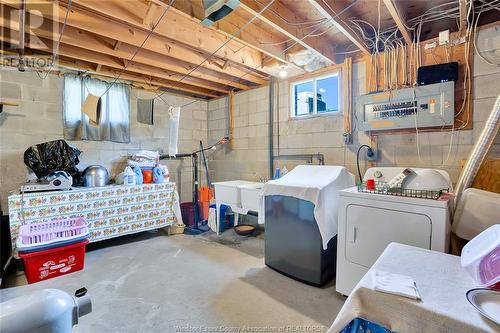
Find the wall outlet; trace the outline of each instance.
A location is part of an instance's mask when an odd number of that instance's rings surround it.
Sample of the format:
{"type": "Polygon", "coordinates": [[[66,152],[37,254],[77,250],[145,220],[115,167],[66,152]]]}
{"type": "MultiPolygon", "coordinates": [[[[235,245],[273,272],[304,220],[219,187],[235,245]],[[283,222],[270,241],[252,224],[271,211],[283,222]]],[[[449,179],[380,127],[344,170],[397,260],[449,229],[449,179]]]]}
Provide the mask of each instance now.
{"type": "Polygon", "coordinates": [[[462,44],[466,42],[466,38],[467,37],[463,36],[462,37],[455,39],[452,41],[452,45],[454,45],[454,46],[462,44]]]}
{"type": "Polygon", "coordinates": [[[439,45],[444,45],[449,43],[450,41],[450,30],[446,30],[439,32],[439,36],[438,41],[439,39],[439,45]]]}
{"type": "Polygon", "coordinates": [[[371,155],[369,150],[367,150],[367,156],[366,154],[367,160],[368,161],[373,162],[377,161],[378,157],[378,149],[374,148],[370,150],[372,151],[371,155]]]}
{"type": "Polygon", "coordinates": [[[348,133],[343,133],[342,136],[343,134],[343,139],[345,144],[352,144],[353,141],[352,134],[348,133]]]}
{"type": "Polygon", "coordinates": [[[437,46],[436,42],[431,42],[433,43],[428,43],[424,45],[424,49],[426,50],[434,48],[437,46]]]}

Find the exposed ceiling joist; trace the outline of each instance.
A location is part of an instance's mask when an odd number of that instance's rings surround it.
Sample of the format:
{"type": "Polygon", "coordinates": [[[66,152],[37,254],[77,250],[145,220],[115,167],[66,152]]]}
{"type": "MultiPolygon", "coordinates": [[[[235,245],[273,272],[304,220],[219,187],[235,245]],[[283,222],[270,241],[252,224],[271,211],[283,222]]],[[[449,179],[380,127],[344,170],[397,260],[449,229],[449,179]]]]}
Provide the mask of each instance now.
{"type": "MultiPolygon", "coordinates": [[[[252,68],[258,67],[261,63],[261,53],[256,50],[246,47],[242,48],[241,43],[233,40],[228,42],[227,45],[219,50],[218,49],[228,38],[224,35],[203,26],[191,17],[171,6],[165,14],[165,6],[153,6],[151,11],[155,12],[151,16],[154,23],[158,23],[152,36],[153,40],[160,36],[186,45],[202,52],[213,53],[217,56],[226,58],[238,64],[252,68]]],[[[75,4],[105,16],[112,18],[135,28],[147,31],[152,27],[142,23],[142,19],[137,20],[137,13],[145,13],[149,5],[141,1],[119,1],[73,0],[75,4]]]]}
{"type": "MultiPolygon", "coordinates": [[[[90,12],[72,7],[72,11],[68,17],[68,27],[73,27],[120,42],[132,45],[134,50],[132,54],[136,52],[137,48],[141,46],[147,36],[148,32],[144,30],[131,27],[127,24],[110,20],[90,12]]],[[[139,54],[145,50],[149,50],[178,60],[187,63],[186,68],[191,68],[198,65],[206,58],[206,54],[200,50],[195,50],[172,40],[152,34],[139,54]]],[[[257,84],[266,84],[267,80],[258,73],[252,72],[247,70],[242,66],[238,66],[231,62],[225,70],[206,61],[197,72],[204,68],[237,78],[244,76],[244,80],[257,84]]],[[[56,4],[56,13],[49,11],[43,14],[44,20],[51,19],[62,24],[66,12],[66,8],[56,4]]],[[[6,0],[10,7],[18,7],[18,1],[6,0]]],[[[46,0],[37,0],[44,2],[49,2],[46,0]]],[[[35,12],[30,15],[38,15],[35,12]]],[[[119,43],[116,47],[120,48],[119,43]]]]}
{"type": "MultiPolygon", "coordinates": [[[[335,55],[334,48],[327,43],[321,42],[321,40],[317,38],[307,38],[302,40],[298,33],[304,33],[301,30],[281,20],[271,11],[263,12],[259,17],[260,20],[278,32],[282,34],[292,41],[290,43],[296,43],[315,54],[326,61],[327,63],[331,63],[335,62],[335,55]]],[[[242,0],[239,7],[252,15],[256,15],[261,8],[252,0],[242,0]]],[[[278,2],[275,2],[270,6],[276,11],[281,14],[279,15],[294,16],[287,7],[278,2]]]]}
{"type": "MultiPolygon", "coordinates": [[[[92,63],[69,58],[61,57],[59,62],[63,67],[76,70],[86,69],[90,73],[94,73],[101,78],[108,78],[108,80],[113,80],[120,73],[116,70],[112,69],[103,66],[100,72],[95,72],[93,69],[94,65],[92,63]]],[[[139,86],[147,89],[158,90],[165,86],[165,83],[160,79],[154,79],[141,75],[136,75],[129,73],[125,73],[120,77],[125,81],[133,82],[135,86],[139,86]]],[[[183,90],[183,88],[175,90],[183,95],[206,99],[206,95],[187,90],[183,90]]],[[[217,98],[221,96],[213,96],[213,98],[217,98]]]]}
{"type": "MultiPolygon", "coordinates": [[[[174,7],[190,16],[197,18],[200,21],[204,19],[205,15],[204,0],[191,0],[187,1],[175,1],[173,4],[174,7]]],[[[156,1],[161,1],[159,0],[153,0],[156,1]]],[[[168,0],[163,0],[166,1],[168,0]]]]}
{"type": "Polygon", "coordinates": [[[283,41],[283,38],[280,38],[274,34],[272,30],[266,29],[266,27],[258,24],[251,24],[238,34],[242,26],[248,22],[254,15],[258,17],[258,12],[251,13],[251,17],[243,17],[238,15],[240,11],[236,10],[219,21],[209,28],[220,32],[229,37],[237,34],[237,38],[241,43],[258,50],[264,54],[281,62],[293,67],[300,68],[288,60],[287,59],[285,49],[286,45],[283,41]]]}
{"type": "MultiPolygon", "coordinates": [[[[121,60],[107,55],[94,52],[72,46],[61,44],[59,47],[59,55],[69,59],[74,59],[94,64],[94,71],[100,73],[104,73],[105,69],[116,74],[116,78],[124,79],[132,76],[145,77],[152,81],[157,82],[159,86],[175,89],[200,95],[210,97],[219,97],[220,95],[216,94],[215,89],[210,87],[206,88],[201,87],[185,82],[181,83],[174,81],[167,75],[158,72],[153,68],[143,65],[138,65],[130,62],[126,70],[124,70],[121,60]]],[[[38,38],[36,39],[30,39],[26,47],[35,52],[41,50],[51,52],[52,49],[46,50],[47,40],[38,38]]],[[[0,38],[1,42],[6,42],[14,45],[18,42],[16,38],[10,38],[4,33],[0,38]]],[[[228,91],[221,91],[227,95],[228,91]]]]}
{"type": "Polygon", "coordinates": [[[152,17],[154,13],[154,7],[157,5],[153,2],[150,2],[146,12],[142,20],[142,24],[148,26],[153,26],[152,17]]]}
{"type": "MultiPolygon", "coordinates": [[[[222,96],[215,94],[211,90],[198,89],[194,89],[181,84],[177,85],[171,85],[170,82],[156,77],[149,77],[146,75],[139,75],[128,72],[120,74],[121,79],[134,82],[140,82],[158,86],[160,88],[169,88],[173,90],[182,91],[186,93],[193,94],[196,96],[201,97],[218,98],[222,96]]],[[[108,76],[112,78],[116,78],[120,73],[118,70],[110,68],[104,68],[96,74],[108,76]]]]}
{"type": "MultiPolygon", "coordinates": [[[[129,44],[114,41],[114,40],[75,28],[71,26],[67,26],[61,39],[62,43],[109,55],[126,60],[131,58],[137,48],[129,44]]],[[[172,72],[172,79],[178,79],[187,74],[192,66],[167,56],[147,50],[141,50],[134,59],[134,62],[159,68],[156,70],[166,70],[172,72]]],[[[250,86],[236,82],[235,77],[222,73],[212,71],[205,68],[201,68],[193,73],[184,80],[189,80],[190,77],[200,79],[208,85],[230,86],[239,89],[250,89],[250,86]]],[[[50,39],[55,41],[59,39],[60,35],[54,31],[54,22],[45,18],[42,25],[38,26],[36,30],[36,36],[50,39]]],[[[0,26],[6,29],[17,29],[17,22],[12,21],[12,13],[9,6],[4,6],[3,16],[0,17],[0,26]]],[[[60,31],[61,26],[56,30],[60,31]]],[[[33,30],[29,31],[33,34],[33,30]]]]}
{"type": "Polygon", "coordinates": [[[334,24],[337,29],[341,32],[353,43],[362,51],[367,54],[371,53],[366,45],[353,31],[341,18],[337,17],[337,12],[341,12],[344,8],[340,8],[339,3],[331,2],[325,2],[325,0],[308,0],[309,3],[326,18],[334,24]]]}
{"type": "MultiPolygon", "coordinates": [[[[468,0],[459,0],[459,30],[462,34],[467,28],[467,6],[468,0]]],[[[469,0],[469,1],[473,1],[471,0],[469,0]]]]}
{"type": "Polygon", "coordinates": [[[411,44],[413,42],[410,31],[408,29],[406,24],[407,20],[405,13],[398,0],[384,0],[384,3],[396,24],[404,39],[407,44],[411,44]]]}
{"type": "MultiPolygon", "coordinates": [[[[238,34],[239,29],[249,21],[251,17],[242,17],[239,9],[241,4],[234,11],[208,28],[223,34],[251,48],[258,50],[263,55],[262,59],[268,57],[301,71],[301,68],[288,60],[283,48],[287,45],[282,42],[281,36],[273,33],[260,24],[259,19],[257,19],[245,28],[242,32],[238,34]]],[[[203,0],[190,0],[174,2],[173,6],[179,11],[189,16],[197,22],[201,23],[204,18],[204,14],[203,0]]],[[[164,7],[168,1],[153,0],[156,2],[163,3],[164,7]]],[[[264,66],[260,66],[261,70],[266,71],[264,66]]],[[[253,13],[252,17],[257,13],[253,13]]]]}
{"type": "MultiPolygon", "coordinates": [[[[384,5],[377,8],[377,1],[369,0],[273,0],[241,0],[241,5],[209,28],[199,24],[205,17],[204,0],[175,0],[173,7],[168,7],[172,0],[73,0],[63,35],[59,36],[70,0],[26,0],[28,12],[31,4],[44,4],[35,9],[48,11],[43,13],[31,12],[27,17],[28,36],[50,40],[52,45],[60,39],[60,58],[76,67],[81,66],[110,77],[117,73],[148,86],[163,87],[206,98],[219,96],[233,89],[250,89],[267,83],[270,72],[277,76],[282,64],[287,63],[289,77],[302,74],[304,70],[315,71],[325,65],[339,62],[345,54],[370,54],[371,50],[353,27],[356,21],[348,22],[348,18],[359,18],[360,30],[370,25],[379,26],[381,31],[394,28],[394,21],[406,43],[412,43],[412,30],[407,28],[409,18],[418,18],[436,5],[451,5],[445,0],[422,1],[416,0],[383,0],[384,5]],[[38,19],[43,15],[42,27],[29,26],[30,19],[38,19]],[[379,18],[376,14],[381,9],[379,18]]],[[[470,0],[459,0],[452,3],[454,12],[459,8],[460,14],[426,23],[425,35],[452,28],[457,18],[463,34],[467,29],[470,0]]],[[[21,30],[15,21],[19,14],[13,11],[21,6],[19,0],[0,0],[2,7],[0,26],[4,28],[1,38],[10,42],[12,38],[20,38],[13,32],[21,30]]],[[[39,47],[29,40],[30,51],[39,47]]],[[[373,35],[370,28],[367,39],[373,35]]],[[[390,38],[401,38],[395,34],[390,38]]]]}

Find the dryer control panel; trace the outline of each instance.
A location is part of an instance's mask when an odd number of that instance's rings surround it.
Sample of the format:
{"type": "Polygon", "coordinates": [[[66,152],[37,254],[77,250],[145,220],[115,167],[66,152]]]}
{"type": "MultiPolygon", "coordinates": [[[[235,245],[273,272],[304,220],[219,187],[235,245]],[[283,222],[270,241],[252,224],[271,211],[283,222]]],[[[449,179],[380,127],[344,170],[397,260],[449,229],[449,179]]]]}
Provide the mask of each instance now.
{"type": "Polygon", "coordinates": [[[454,117],[454,81],[434,84],[412,88],[407,88],[378,93],[374,93],[360,96],[357,101],[357,117],[361,124],[361,128],[365,131],[375,131],[414,128],[416,127],[420,128],[442,126],[449,126],[453,125],[454,117]]]}

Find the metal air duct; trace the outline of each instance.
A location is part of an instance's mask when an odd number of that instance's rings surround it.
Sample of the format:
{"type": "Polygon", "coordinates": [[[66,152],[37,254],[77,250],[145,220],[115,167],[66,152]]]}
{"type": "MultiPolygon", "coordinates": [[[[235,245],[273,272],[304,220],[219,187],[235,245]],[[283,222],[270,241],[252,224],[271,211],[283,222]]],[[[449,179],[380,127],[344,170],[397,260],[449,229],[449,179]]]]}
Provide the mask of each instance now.
{"type": "Polygon", "coordinates": [[[500,128],[500,95],[498,95],[497,99],[485,124],[483,130],[472,151],[464,167],[456,185],[455,192],[456,196],[455,203],[458,203],[461,195],[464,190],[470,187],[495,138],[500,128]]]}
{"type": "Polygon", "coordinates": [[[223,18],[229,14],[240,4],[240,0],[204,0],[205,18],[201,22],[202,25],[207,26],[211,26],[217,21],[223,18]]]}

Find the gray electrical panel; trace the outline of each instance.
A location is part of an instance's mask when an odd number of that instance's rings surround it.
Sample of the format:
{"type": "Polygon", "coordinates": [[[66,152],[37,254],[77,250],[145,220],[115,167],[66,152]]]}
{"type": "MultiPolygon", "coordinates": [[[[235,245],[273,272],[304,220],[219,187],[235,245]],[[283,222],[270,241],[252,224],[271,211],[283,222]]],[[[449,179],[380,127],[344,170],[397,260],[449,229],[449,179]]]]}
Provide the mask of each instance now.
{"type": "Polygon", "coordinates": [[[446,82],[414,87],[369,94],[358,97],[356,110],[357,114],[357,119],[362,130],[367,131],[379,131],[400,129],[451,126],[454,121],[454,81],[446,82]]]}

